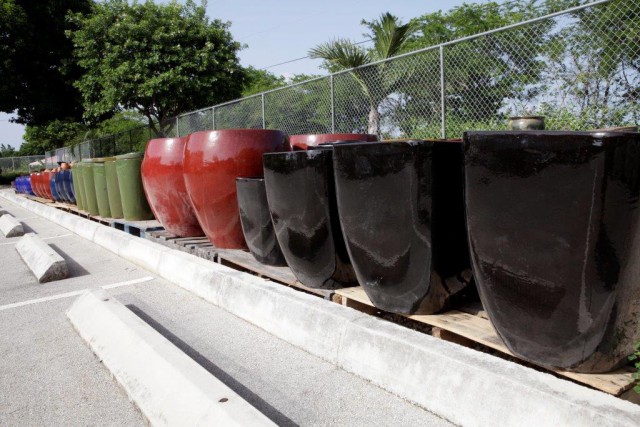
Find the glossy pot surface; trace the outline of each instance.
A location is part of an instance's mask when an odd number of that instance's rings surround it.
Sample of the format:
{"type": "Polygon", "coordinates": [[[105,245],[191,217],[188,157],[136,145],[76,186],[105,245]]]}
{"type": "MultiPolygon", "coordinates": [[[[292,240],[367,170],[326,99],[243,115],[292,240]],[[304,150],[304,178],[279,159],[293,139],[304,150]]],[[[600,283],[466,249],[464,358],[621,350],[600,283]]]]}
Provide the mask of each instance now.
{"type": "Polygon", "coordinates": [[[86,209],[90,215],[97,216],[99,215],[99,209],[95,189],[95,182],[93,172],[93,159],[86,159],[81,162],[82,179],[86,204],[86,209]]]}
{"type": "Polygon", "coordinates": [[[362,134],[340,133],[335,133],[331,134],[313,134],[291,135],[289,138],[291,146],[293,150],[305,150],[310,147],[329,142],[344,140],[357,141],[367,141],[372,142],[378,140],[377,136],[372,134],[362,134]]]}
{"type": "Polygon", "coordinates": [[[184,149],[188,138],[163,138],[150,140],[147,144],[141,170],[144,189],[151,208],[155,216],[167,231],[179,237],[203,236],[204,232],[200,226],[186,189],[184,177],[184,149]]]}
{"type": "Polygon", "coordinates": [[[446,307],[452,296],[465,289],[471,277],[471,273],[464,212],[463,181],[463,146],[461,142],[429,141],[400,141],[371,144],[347,144],[334,146],[334,171],[339,215],[348,251],[359,282],[375,306],[386,311],[405,314],[432,314],[446,307]]]}
{"type": "Polygon", "coordinates": [[[264,173],[267,198],[275,233],[287,263],[299,281],[308,287],[330,289],[356,285],[356,278],[348,256],[341,230],[336,206],[332,156],[331,148],[283,153],[264,154],[264,173]]]}
{"type": "Polygon", "coordinates": [[[43,193],[45,194],[45,198],[52,200],[54,200],[53,195],[51,189],[51,172],[46,171],[42,173],[43,193]]]}
{"type": "Polygon", "coordinates": [[[63,187],[70,202],[71,203],[76,203],[75,196],[73,189],[73,178],[72,174],[71,169],[61,170],[61,173],[63,177],[63,187]]]}
{"type": "Polygon", "coordinates": [[[153,214],[147,200],[143,187],[141,175],[141,168],[143,157],[143,153],[130,153],[122,155],[116,156],[116,169],[124,219],[135,221],[149,220],[153,219],[153,214]]]}
{"type": "Polygon", "coordinates": [[[73,177],[74,194],[76,195],[77,206],[79,210],[87,211],[87,206],[86,202],[84,186],[82,178],[83,178],[83,174],[81,168],[81,163],[76,163],[71,169],[73,177]]]}
{"type": "Polygon", "coordinates": [[[105,172],[107,183],[107,188],[110,212],[111,212],[111,217],[115,219],[123,218],[123,211],[116,166],[116,157],[107,158],[104,164],[105,166],[105,172]]]}
{"type": "Polygon", "coordinates": [[[42,197],[41,195],[39,182],[39,178],[38,173],[31,173],[30,175],[31,181],[31,185],[33,193],[38,197],[42,197]]]}
{"type": "Polygon", "coordinates": [[[282,266],[287,265],[275,235],[267,201],[264,179],[260,178],[238,178],[236,182],[237,188],[237,196],[241,222],[244,238],[251,253],[257,261],[269,265],[282,266]]]}
{"type": "Polygon", "coordinates": [[[107,187],[107,182],[104,163],[105,159],[103,158],[95,158],[92,169],[93,173],[95,193],[98,206],[100,217],[107,218],[111,217],[107,187]]]}
{"type": "Polygon", "coordinates": [[[185,184],[199,223],[206,235],[214,246],[224,249],[237,249],[246,248],[241,226],[236,194],[236,178],[244,176],[262,176],[262,154],[275,151],[286,151],[290,149],[286,135],[282,131],[255,129],[231,129],[227,130],[197,132],[190,135],[185,149],[184,162],[185,184]]]}
{"type": "Polygon", "coordinates": [[[626,361],[634,342],[640,341],[640,258],[640,235],[638,231],[640,175],[640,135],[628,133],[530,132],[469,132],[465,133],[466,206],[474,273],[484,306],[497,331],[514,354],[539,364],[585,372],[605,372],[626,361]]]}

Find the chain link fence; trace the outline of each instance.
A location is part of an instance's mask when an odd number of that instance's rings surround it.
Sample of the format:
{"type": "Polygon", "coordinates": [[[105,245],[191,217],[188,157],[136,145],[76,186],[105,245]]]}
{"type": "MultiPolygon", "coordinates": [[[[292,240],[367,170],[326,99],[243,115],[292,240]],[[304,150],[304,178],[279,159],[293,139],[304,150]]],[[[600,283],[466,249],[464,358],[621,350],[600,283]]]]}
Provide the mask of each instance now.
{"type": "Polygon", "coordinates": [[[0,173],[7,173],[11,172],[13,173],[22,172],[26,173],[30,171],[30,164],[40,162],[44,168],[44,156],[40,155],[41,156],[31,156],[9,157],[0,158],[0,173]]]}
{"type": "MultiPolygon", "coordinates": [[[[536,115],[545,116],[547,130],[583,130],[619,126],[637,126],[640,121],[640,2],[636,0],[599,0],[498,29],[433,46],[369,65],[296,84],[181,115],[162,124],[165,136],[185,136],[195,131],[235,128],[277,128],[289,134],[340,132],[345,133],[376,133],[382,138],[460,138],[465,130],[506,130],[509,116],[536,115]]],[[[142,149],[152,133],[138,130],[138,134],[128,142],[119,136],[110,136],[91,143],[75,155],[80,157],[117,154],[125,150],[142,149]]]]}

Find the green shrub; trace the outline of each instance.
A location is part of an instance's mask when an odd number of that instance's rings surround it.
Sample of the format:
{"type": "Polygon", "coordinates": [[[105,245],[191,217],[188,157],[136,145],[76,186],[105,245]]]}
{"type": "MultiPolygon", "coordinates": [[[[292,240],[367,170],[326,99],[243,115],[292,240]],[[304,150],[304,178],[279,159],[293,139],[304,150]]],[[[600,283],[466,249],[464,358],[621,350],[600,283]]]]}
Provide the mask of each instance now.
{"type": "Polygon", "coordinates": [[[7,172],[2,172],[0,175],[0,185],[9,185],[14,181],[16,177],[23,175],[28,175],[29,171],[5,171],[7,172]]]}

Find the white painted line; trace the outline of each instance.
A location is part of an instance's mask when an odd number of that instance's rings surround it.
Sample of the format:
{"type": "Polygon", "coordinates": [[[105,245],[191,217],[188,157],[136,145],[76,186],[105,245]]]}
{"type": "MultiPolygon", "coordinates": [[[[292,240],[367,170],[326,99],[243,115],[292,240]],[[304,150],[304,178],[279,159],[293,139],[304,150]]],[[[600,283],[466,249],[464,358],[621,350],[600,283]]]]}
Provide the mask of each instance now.
{"type": "MultiPolygon", "coordinates": [[[[41,238],[41,240],[48,240],[53,239],[70,236],[74,235],[74,233],[69,233],[67,234],[66,234],[41,238]]],[[[17,244],[19,240],[16,240],[16,241],[4,243],[1,243],[0,246],[10,245],[14,245],[17,244]]]]}
{"type": "MultiPolygon", "coordinates": [[[[58,294],[46,297],[18,302],[0,306],[0,311],[6,310],[14,308],[56,300],[77,296],[83,294],[90,289],[82,289],[80,290],[74,291],[66,293],[58,294]]],[[[128,286],[146,282],[155,279],[151,276],[146,276],[146,277],[118,283],[102,286],[101,289],[111,289],[119,287],[128,286]]]]}

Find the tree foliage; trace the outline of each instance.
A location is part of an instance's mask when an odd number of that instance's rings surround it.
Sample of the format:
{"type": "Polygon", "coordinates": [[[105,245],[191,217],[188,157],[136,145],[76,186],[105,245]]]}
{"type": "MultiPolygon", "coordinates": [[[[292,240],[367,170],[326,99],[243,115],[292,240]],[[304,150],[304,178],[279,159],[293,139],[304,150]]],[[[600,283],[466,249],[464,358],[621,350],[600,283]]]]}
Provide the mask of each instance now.
{"type": "Polygon", "coordinates": [[[86,73],[74,84],[82,94],[87,119],[95,119],[114,111],[133,110],[145,116],[150,126],[159,134],[168,130],[164,120],[185,112],[240,97],[245,78],[243,71],[238,62],[237,53],[241,46],[234,41],[229,31],[229,24],[216,19],[211,21],[206,17],[204,4],[199,6],[190,0],[183,4],[174,1],[164,4],[156,4],[151,1],[129,3],[125,0],[109,0],[95,4],[91,16],[74,15],[72,21],[79,29],[68,33],[73,41],[75,58],[86,73]]]}
{"type": "Polygon", "coordinates": [[[44,125],[29,125],[25,128],[24,141],[19,150],[20,155],[41,155],[48,151],[75,143],[83,140],[87,130],[87,126],[81,123],[58,120],[54,120],[44,125]]]}
{"type": "Polygon", "coordinates": [[[242,91],[242,97],[246,97],[252,95],[270,90],[280,87],[286,86],[287,82],[283,76],[277,76],[269,71],[257,69],[251,66],[244,69],[246,77],[245,85],[242,91]]]}
{"type": "Polygon", "coordinates": [[[17,122],[40,126],[52,120],[79,120],[82,116],[82,107],[80,94],[72,85],[82,72],[71,60],[72,45],[65,35],[65,31],[71,28],[65,17],[69,13],[75,13],[81,16],[89,11],[92,0],[0,0],[0,111],[10,113],[17,112],[17,122]]]}

